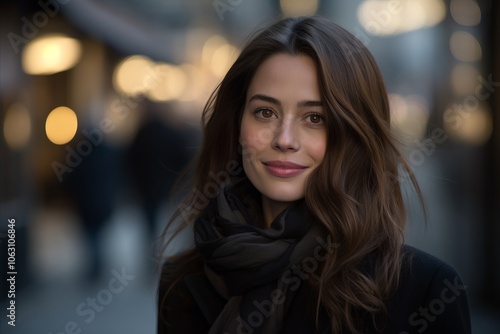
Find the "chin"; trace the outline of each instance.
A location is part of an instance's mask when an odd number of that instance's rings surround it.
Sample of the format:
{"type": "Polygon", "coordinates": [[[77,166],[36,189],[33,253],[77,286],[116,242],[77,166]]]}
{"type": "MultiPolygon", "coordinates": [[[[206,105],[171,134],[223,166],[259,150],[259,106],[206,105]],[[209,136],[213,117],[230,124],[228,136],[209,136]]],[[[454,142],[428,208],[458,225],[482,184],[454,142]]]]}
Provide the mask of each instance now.
{"type": "Polygon", "coordinates": [[[294,202],[303,198],[304,198],[304,189],[303,185],[298,185],[293,182],[286,184],[283,182],[274,182],[266,182],[265,185],[259,185],[262,187],[257,187],[261,194],[266,197],[274,201],[279,202],[294,202]]]}

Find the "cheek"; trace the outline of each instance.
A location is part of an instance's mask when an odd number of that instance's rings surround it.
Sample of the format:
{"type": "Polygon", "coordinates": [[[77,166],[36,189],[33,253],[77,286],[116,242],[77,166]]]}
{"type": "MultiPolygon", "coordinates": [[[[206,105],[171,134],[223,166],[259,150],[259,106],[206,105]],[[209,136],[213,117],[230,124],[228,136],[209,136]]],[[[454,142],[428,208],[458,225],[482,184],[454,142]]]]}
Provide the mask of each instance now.
{"type": "Polygon", "coordinates": [[[248,121],[245,121],[245,117],[242,121],[240,131],[239,144],[241,145],[242,149],[243,165],[246,170],[247,166],[247,163],[253,159],[255,155],[259,148],[257,143],[258,141],[255,134],[255,130],[248,121]]]}
{"type": "Polygon", "coordinates": [[[244,150],[250,150],[248,149],[258,150],[263,148],[270,144],[272,140],[273,136],[273,130],[269,127],[249,121],[244,118],[242,121],[239,140],[244,150]]]}
{"type": "Polygon", "coordinates": [[[311,156],[315,162],[320,163],[321,163],[325,156],[326,152],[326,138],[318,138],[310,147],[309,151],[311,156]]]}

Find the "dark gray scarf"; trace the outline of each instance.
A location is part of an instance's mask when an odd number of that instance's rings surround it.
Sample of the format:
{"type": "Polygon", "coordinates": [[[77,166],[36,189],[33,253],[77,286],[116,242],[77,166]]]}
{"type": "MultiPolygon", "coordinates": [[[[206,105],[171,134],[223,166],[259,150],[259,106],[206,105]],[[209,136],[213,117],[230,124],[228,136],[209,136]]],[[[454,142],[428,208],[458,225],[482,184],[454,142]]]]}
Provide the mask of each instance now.
{"type": "Polygon", "coordinates": [[[302,262],[317,261],[316,266],[320,265],[313,255],[324,243],[326,232],[313,218],[306,209],[303,201],[293,204],[279,215],[272,223],[271,228],[259,228],[257,224],[259,217],[255,212],[258,205],[250,205],[261,199],[260,195],[246,178],[234,181],[229,185],[222,188],[218,195],[209,205],[202,216],[194,223],[196,246],[205,264],[205,274],[219,294],[227,300],[225,306],[211,326],[210,333],[250,333],[275,334],[279,332],[297,290],[303,283],[304,276],[298,275],[302,262]]]}

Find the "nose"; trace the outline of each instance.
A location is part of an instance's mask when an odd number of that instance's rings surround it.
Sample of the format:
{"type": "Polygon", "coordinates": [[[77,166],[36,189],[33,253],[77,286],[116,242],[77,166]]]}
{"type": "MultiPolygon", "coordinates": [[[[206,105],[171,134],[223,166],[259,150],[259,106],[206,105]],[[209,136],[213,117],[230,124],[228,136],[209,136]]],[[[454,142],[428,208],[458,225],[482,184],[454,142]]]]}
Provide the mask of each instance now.
{"type": "Polygon", "coordinates": [[[272,145],[274,149],[284,152],[289,151],[297,151],[300,147],[299,139],[296,132],[297,130],[292,119],[284,119],[280,124],[275,130],[272,145]]]}

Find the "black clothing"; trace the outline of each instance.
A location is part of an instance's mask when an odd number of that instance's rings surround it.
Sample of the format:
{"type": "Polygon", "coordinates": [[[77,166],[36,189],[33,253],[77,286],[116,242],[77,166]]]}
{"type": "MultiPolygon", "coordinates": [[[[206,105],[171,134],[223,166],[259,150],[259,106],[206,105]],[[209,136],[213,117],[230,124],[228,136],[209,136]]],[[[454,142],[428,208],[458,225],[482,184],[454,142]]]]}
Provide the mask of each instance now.
{"type": "MultiPolygon", "coordinates": [[[[471,333],[471,327],[467,295],[462,280],[455,269],[435,257],[412,247],[405,246],[404,250],[412,260],[403,268],[398,289],[388,302],[388,322],[384,333],[393,334],[413,333],[436,334],[452,334],[471,333]]],[[[186,277],[183,282],[172,294],[167,297],[166,309],[170,311],[158,315],[158,334],[183,333],[209,333],[209,324],[224,306],[225,301],[216,291],[203,273],[186,277]],[[178,305],[188,302],[188,312],[180,311],[178,305]]],[[[280,333],[329,333],[329,320],[324,313],[320,320],[320,329],[316,331],[313,317],[306,317],[305,306],[302,313],[299,306],[291,309],[284,320],[284,325],[280,333]]],[[[308,297],[305,285],[300,287],[293,303],[297,305],[305,305],[308,297]]],[[[368,320],[364,333],[375,333],[368,320]]],[[[160,301],[165,292],[165,288],[160,288],[159,293],[160,301]]]]}
{"type": "MultiPolygon", "coordinates": [[[[158,318],[158,333],[231,333],[273,334],[278,333],[331,333],[331,321],[324,309],[320,309],[317,328],[313,309],[314,302],[307,279],[337,246],[319,223],[305,210],[303,200],[293,204],[276,217],[269,228],[260,228],[255,209],[250,209],[252,200],[259,196],[249,181],[244,177],[224,185],[216,198],[210,202],[194,225],[196,248],[193,259],[198,259],[199,265],[190,270],[193,274],[185,276],[165,298],[166,290],[176,277],[170,277],[160,284],[159,299],[160,308],[158,318]]],[[[406,245],[403,249],[403,262],[398,289],[387,302],[388,316],[384,333],[471,333],[466,291],[461,279],[455,269],[435,257],[406,245]]],[[[358,314],[362,333],[376,333],[372,318],[367,314],[358,314]]],[[[365,275],[372,276],[373,270],[369,256],[360,267],[365,275]]],[[[164,268],[166,274],[176,272],[168,264],[164,268]]],[[[377,325],[381,325],[384,319],[377,319],[377,325]]]]}
{"type": "Polygon", "coordinates": [[[261,196],[246,177],[235,180],[229,185],[223,186],[220,195],[208,205],[204,213],[194,224],[194,233],[197,250],[203,260],[205,274],[220,295],[227,299],[226,307],[220,311],[211,327],[211,333],[238,332],[242,319],[252,318],[258,312],[263,312],[267,315],[257,320],[258,324],[254,324],[258,333],[273,334],[279,331],[283,318],[291,307],[297,289],[301,282],[300,273],[294,272],[292,268],[303,269],[303,275],[309,275],[300,265],[307,263],[313,272],[319,265],[320,260],[313,257],[315,253],[324,261],[328,258],[328,254],[334,252],[334,247],[323,226],[316,221],[305,208],[303,200],[290,206],[276,217],[269,228],[260,228],[266,224],[257,221],[256,210],[249,210],[244,203],[261,196]],[[268,311],[260,310],[264,306],[268,311]]]}

